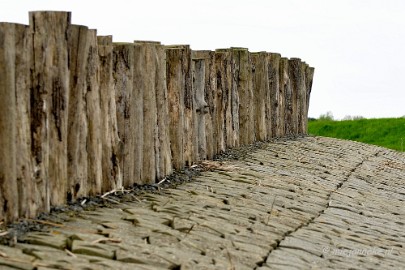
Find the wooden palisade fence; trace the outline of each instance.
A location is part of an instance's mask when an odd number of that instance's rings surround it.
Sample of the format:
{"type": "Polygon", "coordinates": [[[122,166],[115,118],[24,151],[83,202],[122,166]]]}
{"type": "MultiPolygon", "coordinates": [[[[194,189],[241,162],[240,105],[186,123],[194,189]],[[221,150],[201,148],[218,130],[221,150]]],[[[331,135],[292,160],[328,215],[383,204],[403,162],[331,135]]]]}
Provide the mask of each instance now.
{"type": "Polygon", "coordinates": [[[50,210],[50,206],[63,204],[81,197],[101,194],[110,190],[137,184],[152,184],[170,174],[175,169],[179,170],[200,160],[209,159],[226,149],[278,137],[305,135],[307,131],[307,117],[314,70],[299,59],[282,58],[279,54],[263,52],[251,53],[245,48],[220,49],[215,51],[192,51],[188,45],[164,46],[157,42],[136,41],[132,43],[113,43],[111,36],[97,36],[96,30],[70,23],[70,12],[30,12],[30,26],[0,22],[0,220],[8,223],[19,218],[29,218],[50,210]]]}

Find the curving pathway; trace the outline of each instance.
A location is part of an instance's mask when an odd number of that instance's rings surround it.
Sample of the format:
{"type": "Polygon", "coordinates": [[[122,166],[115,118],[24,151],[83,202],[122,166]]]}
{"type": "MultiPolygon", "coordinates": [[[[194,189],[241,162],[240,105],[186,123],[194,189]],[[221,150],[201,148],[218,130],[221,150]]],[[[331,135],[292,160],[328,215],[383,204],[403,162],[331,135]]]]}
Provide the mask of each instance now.
{"type": "Polygon", "coordinates": [[[14,247],[0,246],[0,269],[244,269],[405,269],[405,154],[374,146],[348,141],[318,137],[309,137],[292,140],[267,143],[240,160],[224,162],[204,162],[203,167],[210,170],[206,171],[192,182],[181,185],[174,189],[163,190],[158,194],[144,194],[131,203],[124,203],[115,208],[102,208],[81,213],[79,217],[73,217],[67,222],[49,228],[49,232],[31,232],[14,247]]]}

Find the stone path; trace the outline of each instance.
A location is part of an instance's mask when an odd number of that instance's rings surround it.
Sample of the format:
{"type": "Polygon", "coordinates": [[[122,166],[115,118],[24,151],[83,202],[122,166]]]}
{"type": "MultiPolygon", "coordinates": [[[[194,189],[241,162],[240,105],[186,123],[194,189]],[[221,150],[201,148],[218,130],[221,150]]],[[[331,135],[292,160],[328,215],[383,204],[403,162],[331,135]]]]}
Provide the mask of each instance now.
{"type": "Polygon", "coordinates": [[[405,154],[378,147],[342,140],[309,137],[288,141],[282,141],[266,144],[243,160],[224,162],[206,162],[204,166],[216,169],[205,172],[194,181],[180,186],[176,189],[164,190],[159,194],[145,194],[132,203],[122,204],[115,209],[105,208],[84,212],[77,218],[58,226],[51,227],[49,232],[33,232],[28,234],[22,243],[17,243],[15,247],[0,246],[0,269],[243,269],[405,269],[405,154]]]}

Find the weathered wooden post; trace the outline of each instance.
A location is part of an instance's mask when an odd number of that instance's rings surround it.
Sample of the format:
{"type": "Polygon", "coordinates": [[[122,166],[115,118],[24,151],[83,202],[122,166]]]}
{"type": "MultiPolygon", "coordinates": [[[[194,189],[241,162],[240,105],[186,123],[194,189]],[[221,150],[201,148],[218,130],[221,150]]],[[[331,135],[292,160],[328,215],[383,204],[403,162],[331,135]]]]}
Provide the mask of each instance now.
{"type": "Polygon", "coordinates": [[[17,133],[16,126],[17,115],[16,100],[15,69],[16,54],[15,49],[16,40],[15,39],[15,25],[10,23],[0,23],[0,111],[0,201],[0,221],[9,222],[17,219],[18,215],[19,203],[17,183],[16,158],[17,154],[16,137],[17,133]]]}
{"type": "Polygon", "coordinates": [[[104,130],[102,119],[101,96],[100,89],[98,51],[96,31],[88,29],[87,38],[89,44],[86,56],[87,61],[86,80],[87,85],[86,86],[87,90],[86,97],[86,110],[88,121],[87,151],[88,157],[88,194],[93,196],[99,194],[103,191],[103,185],[107,180],[103,178],[104,170],[108,168],[104,166],[103,162],[104,136],[110,129],[104,130]]]}
{"type": "Polygon", "coordinates": [[[216,49],[217,59],[217,89],[221,91],[217,93],[222,93],[222,109],[221,116],[223,123],[223,136],[224,144],[221,151],[225,151],[226,148],[230,148],[235,147],[239,139],[238,134],[234,135],[236,131],[239,126],[239,119],[237,119],[236,124],[234,115],[235,107],[238,109],[238,92],[237,82],[235,84],[235,80],[237,81],[237,74],[235,79],[235,74],[236,72],[233,63],[233,51],[230,49],[216,49]]]}
{"type": "MultiPolygon", "coordinates": [[[[311,88],[312,90],[313,78],[315,69],[312,67],[310,67],[308,66],[305,71],[305,81],[306,85],[305,87],[306,103],[305,118],[306,124],[308,121],[308,114],[310,98],[311,88]]],[[[308,132],[307,127],[306,125],[305,129],[306,135],[308,132]]]]}
{"type": "Polygon", "coordinates": [[[68,104],[68,145],[67,149],[68,159],[68,183],[67,185],[68,201],[77,199],[78,197],[87,196],[88,190],[88,176],[87,172],[88,168],[87,144],[88,128],[88,120],[86,114],[86,102],[87,86],[86,77],[88,65],[87,64],[87,59],[89,47],[88,34],[88,29],[86,26],[70,25],[69,30],[69,55],[70,77],[69,106],[68,104]]]}
{"type": "Polygon", "coordinates": [[[216,144],[217,154],[226,151],[226,119],[227,101],[227,96],[229,85],[229,72],[226,71],[226,67],[230,65],[228,58],[228,54],[227,50],[221,49],[217,49],[215,52],[215,62],[216,80],[217,84],[215,93],[216,123],[214,130],[216,144]]]}
{"type": "Polygon", "coordinates": [[[267,127],[271,122],[267,122],[266,111],[266,105],[271,103],[269,90],[268,73],[268,58],[266,52],[262,52],[258,53],[251,53],[253,68],[252,72],[253,78],[253,85],[254,109],[255,109],[254,113],[255,131],[256,131],[255,136],[256,140],[264,141],[268,138],[267,127]]]}
{"type": "Polygon", "coordinates": [[[141,183],[148,184],[156,183],[157,175],[157,170],[159,158],[158,148],[156,147],[158,142],[157,113],[156,88],[156,53],[155,46],[151,43],[135,41],[135,65],[134,74],[135,84],[134,82],[135,91],[142,93],[142,105],[143,127],[143,148],[142,150],[144,154],[142,158],[141,183]]]}
{"type": "Polygon", "coordinates": [[[292,117],[291,112],[292,114],[292,100],[291,102],[292,95],[291,91],[289,75],[288,66],[288,59],[283,57],[280,60],[280,70],[279,77],[280,83],[280,100],[285,104],[280,107],[280,116],[282,123],[280,121],[280,126],[279,131],[280,137],[291,136],[292,132],[291,121],[292,117]],[[282,114],[285,116],[281,119],[282,114]]]}
{"type": "Polygon", "coordinates": [[[130,43],[113,43],[113,68],[114,88],[116,104],[118,134],[120,141],[120,146],[118,150],[118,158],[123,179],[123,185],[128,187],[134,183],[134,148],[135,140],[134,136],[136,127],[134,120],[136,107],[135,106],[133,83],[134,83],[134,44],[130,43]]]}
{"type": "Polygon", "coordinates": [[[306,80],[305,71],[308,65],[304,62],[301,62],[300,65],[299,75],[300,77],[299,85],[298,89],[299,89],[297,96],[298,118],[298,134],[301,135],[305,135],[306,133],[307,128],[306,117],[305,118],[306,112],[306,80]]]}
{"type": "MultiPolygon", "coordinates": [[[[230,104],[231,109],[230,110],[230,132],[226,132],[230,135],[230,138],[226,137],[228,142],[227,147],[236,147],[240,146],[240,107],[241,103],[240,98],[240,92],[242,84],[240,83],[241,75],[240,77],[241,71],[241,56],[240,51],[246,50],[242,48],[231,48],[230,52],[231,54],[231,60],[227,68],[228,70],[230,67],[230,88],[227,97],[229,101],[226,103],[230,104]]],[[[228,118],[228,114],[226,117],[228,118]]]]}
{"type": "Polygon", "coordinates": [[[284,100],[280,97],[282,96],[280,86],[280,54],[274,53],[268,53],[268,78],[270,97],[271,103],[266,105],[266,111],[267,119],[271,119],[270,124],[267,129],[269,134],[271,134],[271,137],[279,137],[283,136],[284,127],[283,123],[284,115],[284,110],[282,109],[284,105],[284,100]]]}
{"type": "Polygon", "coordinates": [[[253,87],[252,64],[250,54],[248,50],[243,48],[233,48],[238,80],[239,108],[239,137],[241,145],[247,145],[254,142],[255,138],[254,125],[254,114],[253,91],[253,87]]]}
{"type": "Polygon", "coordinates": [[[136,89],[141,89],[143,102],[143,145],[142,172],[141,176],[142,184],[150,184],[155,182],[156,178],[155,140],[157,136],[157,121],[156,100],[155,79],[156,73],[154,69],[154,65],[151,53],[151,48],[145,44],[138,44],[135,47],[135,61],[134,77],[135,81],[134,85],[136,89]]]}
{"type": "Polygon", "coordinates": [[[36,171],[35,178],[36,187],[34,191],[39,211],[49,211],[51,205],[65,204],[67,191],[67,126],[69,81],[67,37],[71,14],[67,12],[30,12],[30,27],[33,34],[33,84],[31,96],[31,112],[32,120],[31,124],[33,143],[33,153],[35,160],[36,171]]]}
{"type": "Polygon", "coordinates": [[[193,148],[195,144],[194,139],[196,139],[194,132],[194,123],[195,113],[193,107],[193,103],[191,69],[191,52],[189,46],[183,45],[185,46],[172,46],[166,47],[167,75],[167,87],[169,100],[170,132],[171,146],[173,157],[173,164],[176,169],[182,169],[186,165],[191,165],[196,158],[192,155],[194,154],[193,148]]]}
{"type": "Polygon", "coordinates": [[[182,78],[182,50],[171,48],[166,48],[167,74],[167,84],[169,107],[169,128],[171,148],[174,168],[178,170],[183,169],[185,163],[184,152],[184,102],[184,88],[182,78]]]}
{"type": "Polygon", "coordinates": [[[184,132],[186,136],[185,145],[185,163],[188,167],[198,160],[198,155],[196,150],[195,152],[195,146],[197,145],[196,126],[196,112],[194,102],[194,98],[192,83],[192,69],[191,50],[189,45],[181,45],[179,46],[175,46],[183,51],[182,65],[183,67],[182,71],[184,83],[184,114],[185,118],[184,132]]]}
{"type": "Polygon", "coordinates": [[[299,89],[301,82],[302,79],[300,75],[301,65],[301,60],[297,58],[291,58],[289,61],[289,72],[291,95],[291,126],[290,135],[294,136],[298,135],[298,119],[299,111],[298,113],[299,93],[299,89]]]}
{"type": "Polygon", "coordinates": [[[216,109],[215,107],[216,103],[215,99],[216,95],[215,91],[216,89],[216,72],[214,66],[214,62],[215,52],[211,51],[193,51],[193,58],[200,59],[204,61],[205,78],[204,79],[204,100],[207,105],[205,117],[205,123],[206,145],[206,158],[211,160],[216,153],[216,142],[214,133],[214,129],[216,121],[216,115],[215,117],[216,109]]]}
{"type": "Polygon", "coordinates": [[[159,43],[152,43],[153,45],[155,55],[156,75],[155,79],[156,95],[157,118],[158,138],[156,142],[157,163],[158,165],[156,175],[159,180],[172,173],[173,169],[172,160],[172,156],[170,146],[170,138],[169,115],[169,103],[166,76],[166,54],[165,47],[159,43]]]}
{"type": "MultiPolygon", "coordinates": [[[[99,95],[99,106],[100,116],[97,125],[101,125],[101,146],[102,160],[101,158],[102,176],[101,187],[95,186],[97,190],[101,188],[101,192],[105,192],[122,187],[122,176],[118,156],[120,142],[119,140],[118,133],[116,109],[115,92],[113,78],[113,49],[112,36],[95,36],[96,31],[92,36],[96,38],[96,46],[92,48],[96,54],[94,60],[98,63],[97,67],[99,95]]],[[[98,163],[96,166],[100,166],[98,163]]]]}
{"type": "Polygon", "coordinates": [[[206,159],[207,155],[206,126],[205,119],[208,112],[208,105],[205,101],[205,64],[204,59],[201,59],[193,57],[193,87],[194,101],[196,112],[195,124],[197,128],[197,145],[195,146],[195,150],[198,154],[198,159],[201,160],[206,159]]]}
{"type": "Polygon", "coordinates": [[[33,217],[35,214],[35,205],[32,200],[33,176],[33,169],[31,151],[31,130],[30,126],[31,122],[30,107],[30,91],[32,86],[30,69],[32,66],[32,37],[29,26],[19,24],[15,24],[15,51],[16,55],[15,64],[15,82],[17,117],[15,125],[17,133],[16,136],[16,149],[17,183],[19,203],[19,217],[33,217]]]}

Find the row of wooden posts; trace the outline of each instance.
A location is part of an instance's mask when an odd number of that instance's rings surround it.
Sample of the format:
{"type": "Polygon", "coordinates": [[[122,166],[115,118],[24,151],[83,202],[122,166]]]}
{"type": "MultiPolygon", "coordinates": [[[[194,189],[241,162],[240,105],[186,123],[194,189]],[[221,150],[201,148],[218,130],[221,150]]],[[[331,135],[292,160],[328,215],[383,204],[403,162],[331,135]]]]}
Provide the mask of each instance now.
{"type": "Polygon", "coordinates": [[[251,53],[245,48],[222,49],[214,51],[192,51],[188,45],[164,46],[157,42],[137,41],[133,43],[112,43],[112,36],[97,36],[97,32],[85,26],[72,25],[70,12],[29,12],[30,26],[0,22],[0,221],[8,222],[33,217],[39,213],[49,211],[51,206],[64,204],[80,197],[95,195],[135,184],[151,184],[178,170],[204,159],[209,159],[226,149],[273,138],[306,134],[308,107],[314,69],[298,59],[282,58],[279,54],[263,52],[251,53]]]}

